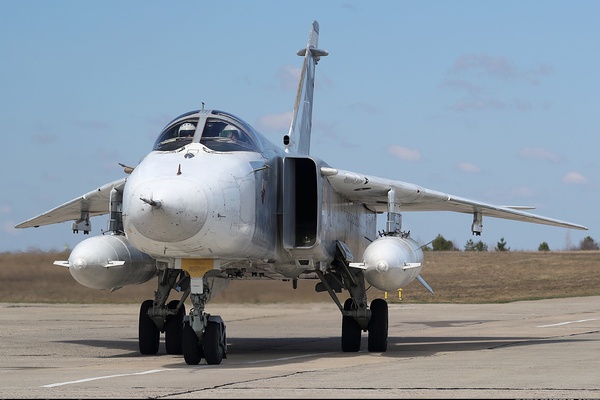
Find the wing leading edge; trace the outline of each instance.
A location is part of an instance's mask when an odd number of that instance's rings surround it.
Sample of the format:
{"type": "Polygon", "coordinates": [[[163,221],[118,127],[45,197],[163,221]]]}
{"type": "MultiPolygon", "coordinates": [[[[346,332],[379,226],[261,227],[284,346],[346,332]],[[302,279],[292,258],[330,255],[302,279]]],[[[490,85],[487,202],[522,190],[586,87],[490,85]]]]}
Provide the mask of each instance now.
{"type": "Polygon", "coordinates": [[[113,188],[121,191],[127,178],[123,178],[102,186],[81,196],[56,207],[39,215],[18,224],[14,228],[23,228],[36,227],[69,221],[78,220],[82,218],[82,214],[87,213],[86,216],[91,217],[107,214],[110,209],[110,194],[113,188]]]}
{"type": "Polygon", "coordinates": [[[393,204],[394,212],[407,211],[446,211],[470,214],[480,217],[485,216],[569,228],[583,230],[589,229],[582,225],[537,215],[522,211],[532,207],[506,206],[498,206],[429,189],[410,183],[398,181],[331,168],[322,168],[321,172],[328,180],[335,190],[353,202],[364,205],[371,210],[378,212],[385,212],[390,211],[389,204],[393,204]]]}

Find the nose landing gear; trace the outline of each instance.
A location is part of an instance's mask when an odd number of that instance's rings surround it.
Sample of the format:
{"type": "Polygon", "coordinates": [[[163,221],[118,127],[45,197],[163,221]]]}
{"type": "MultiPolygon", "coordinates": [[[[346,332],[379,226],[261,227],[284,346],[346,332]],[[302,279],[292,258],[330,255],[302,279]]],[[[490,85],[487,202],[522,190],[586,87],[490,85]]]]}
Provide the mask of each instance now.
{"type": "Polygon", "coordinates": [[[203,357],[209,365],[216,365],[220,364],[223,358],[226,358],[227,349],[226,342],[226,328],[224,323],[220,316],[214,316],[203,312],[207,296],[200,294],[192,294],[191,298],[194,306],[189,315],[184,318],[183,331],[183,353],[185,361],[189,365],[197,365],[203,357]]]}

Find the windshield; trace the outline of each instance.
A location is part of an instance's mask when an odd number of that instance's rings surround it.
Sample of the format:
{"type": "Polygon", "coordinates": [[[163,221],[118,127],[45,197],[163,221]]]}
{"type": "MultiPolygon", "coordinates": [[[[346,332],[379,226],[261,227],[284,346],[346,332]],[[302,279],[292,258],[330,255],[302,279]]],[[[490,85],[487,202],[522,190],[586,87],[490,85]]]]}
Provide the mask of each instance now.
{"type": "Polygon", "coordinates": [[[221,111],[211,110],[196,110],[182,115],[171,121],[163,130],[154,144],[153,150],[162,151],[171,151],[179,149],[188,144],[198,141],[208,149],[219,152],[248,151],[259,152],[261,147],[257,134],[249,125],[230,114],[221,111]]]}
{"type": "Polygon", "coordinates": [[[208,118],[206,122],[200,142],[211,150],[227,152],[228,151],[257,151],[256,147],[250,135],[242,128],[227,121],[215,118],[208,118]]]}
{"type": "Polygon", "coordinates": [[[173,124],[168,125],[159,136],[154,145],[154,150],[159,150],[163,151],[174,150],[184,146],[185,145],[192,142],[198,124],[199,118],[195,117],[196,118],[187,118],[180,120],[173,124]]]}

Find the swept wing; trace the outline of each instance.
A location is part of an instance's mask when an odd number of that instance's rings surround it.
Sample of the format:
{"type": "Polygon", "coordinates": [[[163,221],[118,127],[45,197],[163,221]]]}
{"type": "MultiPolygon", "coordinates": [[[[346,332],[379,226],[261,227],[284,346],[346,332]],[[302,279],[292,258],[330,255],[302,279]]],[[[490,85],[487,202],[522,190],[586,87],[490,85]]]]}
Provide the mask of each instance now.
{"type": "Polygon", "coordinates": [[[112,189],[115,188],[119,190],[123,188],[126,178],[122,178],[102,186],[81,196],[67,202],[41,214],[25,221],[15,226],[17,228],[22,228],[35,227],[80,219],[83,214],[87,213],[87,217],[97,216],[107,214],[110,209],[110,194],[112,189]]]}
{"type": "Polygon", "coordinates": [[[577,229],[588,230],[585,226],[529,213],[521,210],[533,208],[518,206],[498,206],[429,189],[410,183],[398,181],[332,168],[322,168],[321,171],[335,190],[353,202],[364,205],[371,210],[378,212],[385,212],[390,211],[389,204],[393,204],[397,211],[449,211],[484,216],[577,229]]]}

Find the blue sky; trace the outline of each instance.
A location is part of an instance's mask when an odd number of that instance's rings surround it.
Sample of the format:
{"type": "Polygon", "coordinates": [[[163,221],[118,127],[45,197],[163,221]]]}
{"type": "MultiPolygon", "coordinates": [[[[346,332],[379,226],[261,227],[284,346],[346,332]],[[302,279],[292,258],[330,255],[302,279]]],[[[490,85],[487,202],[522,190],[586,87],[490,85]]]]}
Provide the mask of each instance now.
{"type": "MultiPolygon", "coordinates": [[[[441,234],[462,249],[468,239],[481,240],[492,249],[502,237],[511,250],[535,250],[544,240],[554,251],[577,245],[587,236],[600,240],[600,218],[595,206],[599,192],[600,55],[598,51],[600,2],[596,1],[220,1],[62,1],[0,0],[0,116],[4,130],[1,150],[0,252],[72,248],[85,236],[72,234],[69,223],[30,229],[13,229],[16,224],[125,175],[118,163],[136,165],[149,150],[161,129],[175,116],[202,107],[227,110],[248,122],[279,145],[288,128],[302,59],[295,53],[305,45],[312,20],[320,22],[320,47],[330,52],[317,67],[311,154],[338,168],[414,183],[443,192],[502,205],[533,205],[537,214],[586,225],[589,232],[486,218],[481,238],[470,236],[471,215],[441,212],[403,214],[404,227],[422,244],[441,234]]],[[[93,236],[108,227],[105,216],[92,218],[93,236]]]]}

